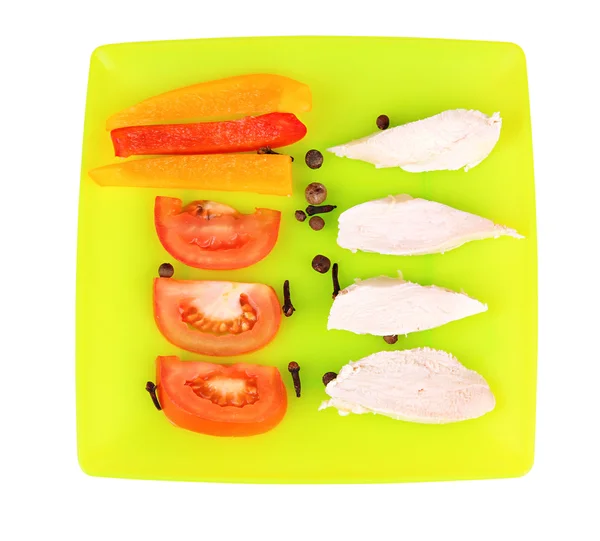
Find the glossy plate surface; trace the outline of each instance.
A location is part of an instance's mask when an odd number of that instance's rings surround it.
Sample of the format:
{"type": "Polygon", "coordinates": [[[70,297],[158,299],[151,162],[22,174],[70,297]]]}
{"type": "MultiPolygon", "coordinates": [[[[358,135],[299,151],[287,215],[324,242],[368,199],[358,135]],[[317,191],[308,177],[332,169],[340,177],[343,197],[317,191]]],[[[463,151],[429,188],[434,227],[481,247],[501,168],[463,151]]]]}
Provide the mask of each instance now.
{"type": "Polygon", "coordinates": [[[79,460],[84,471],[92,475],[134,478],[242,482],[389,482],[522,476],[533,463],[537,341],[537,270],[535,205],[530,121],[525,56],[516,45],[505,43],[387,38],[294,37],[196,40],[109,45],[98,48],[91,57],[83,151],[79,224],[77,296],[77,420],[79,460]],[[294,157],[294,195],[290,198],[239,193],[99,187],[88,177],[88,169],[116,162],[105,123],[107,116],[146,97],[184,85],[239,74],[260,72],[280,73],[311,85],[314,110],[299,116],[308,128],[307,138],[287,149],[294,157]],[[152,280],[163,261],[173,262],[176,278],[257,281],[273,285],[281,299],[283,280],[290,279],[296,314],[282,322],[280,333],[266,349],[234,360],[278,365],[289,391],[288,415],[274,431],[253,438],[224,439],[200,435],[174,427],[154,408],[143,386],[155,377],[154,361],[157,355],[177,355],[188,361],[202,358],[171,346],[156,329],[152,313],[152,280]],[[334,410],[316,411],[325,396],[321,374],[380,350],[428,346],[446,350],[487,379],[498,401],[495,411],[477,420],[440,426],[412,424],[372,415],[340,417],[334,410]],[[312,256],[321,253],[339,262],[342,287],[356,279],[401,271],[408,280],[462,290],[489,305],[489,311],[427,332],[401,337],[396,346],[387,345],[381,338],[325,329],[332,289],[330,273],[321,275],[311,269],[312,256]],[[515,228],[527,238],[476,241],[440,256],[398,257],[349,252],[335,245],[338,212],[363,201],[401,193],[432,199],[515,228]],[[469,171],[411,174],[398,169],[377,170],[370,164],[335,157],[324,149],[376,131],[375,118],[385,112],[394,126],[458,107],[500,112],[504,120],[500,140],[492,154],[480,165],[469,171]],[[174,263],[159,243],[153,224],[153,200],[158,194],[190,199],[215,199],[249,213],[258,205],[283,211],[280,240],[271,254],[253,267],[236,271],[207,272],[174,263]],[[327,203],[338,204],[338,211],[325,216],[326,227],[317,233],[294,219],[294,210],[305,207],[303,188],[311,181],[324,182],[330,193],[327,203]],[[301,365],[302,398],[296,400],[286,366],[293,359],[301,365]],[[325,157],[323,168],[311,171],[303,162],[309,148],[321,149],[325,157]]]}

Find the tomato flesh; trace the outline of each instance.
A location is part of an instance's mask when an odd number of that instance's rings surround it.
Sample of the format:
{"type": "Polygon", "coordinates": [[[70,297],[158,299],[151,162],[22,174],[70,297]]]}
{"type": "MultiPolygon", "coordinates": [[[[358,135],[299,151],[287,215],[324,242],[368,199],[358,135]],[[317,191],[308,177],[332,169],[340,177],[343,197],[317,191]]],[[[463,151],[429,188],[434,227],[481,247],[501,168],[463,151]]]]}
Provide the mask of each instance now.
{"type": "Polygon", "coordinates": [[[261,260],[269,254],[277,242],[281,215],[279,211],[258,208],[254,214],[245,215],[226,205],[210,201],[194,201],[184,207],[181,199],[158,196],[155,201],[155,226],[161,244],[173,257],[189,266],[206,269],[221,270],[229,270],[247,267],[261,260]]]}
{"type": "Polygon", "coordinates": [[[160,331],[171,343],[186,350],[206,355],[217,356],[230,356],[242,354],[260,349],[270,342],[278,331],[281,320],[281,311],[277,297],[272,288],[263,284],[256,284],[210,281],[183,281],[170,278],[156,278],[154,282],[154,310],[155,320],[160,331]]]}
{"type": "Polygon", "coordinates": [[[156,358],[157,378],[157,395],[163,411],[172,423],[182,428],[196,432],[219,436],[245,436],[263,433],[275,427],[284,417],[287,407],[287,395],[281,376],[277,368],[269,366],[245,364],[222,365],[203,362],[181,361],[174,356],[156,358]]]}

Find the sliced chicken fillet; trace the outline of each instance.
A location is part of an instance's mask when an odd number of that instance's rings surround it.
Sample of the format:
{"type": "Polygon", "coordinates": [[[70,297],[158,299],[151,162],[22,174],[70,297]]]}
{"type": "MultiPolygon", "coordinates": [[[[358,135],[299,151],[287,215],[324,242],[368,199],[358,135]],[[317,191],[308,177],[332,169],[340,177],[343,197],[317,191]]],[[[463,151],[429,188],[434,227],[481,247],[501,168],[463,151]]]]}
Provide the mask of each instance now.
{"type": "Polygon", "coordinates": [[[335,298],[331,308],[328,320],[328,329],[346,330],[358,334],[370,334],[379,336],[400,335],[434,328],[450,322],[486,311],[488,306],[465,294],[435,286],[424,286],[397,278],[382,276],[357,282],[341,291],[335,298]]]}
{"type": "Polygon", "coordinates": [[[524,238],[515,231],[502,225],[496,225],[491,220],[453,208],[437,202],[412,197],[404,194],[363,203],[346,210],[339,217],[338,245],[356,252],[358,250],[393,255],[420,255],[444,252],[456,248],[469,241],[506,236],[524,238]]]}
{"type": "Polygon", "coordinates": [[[371,413],[384,415],[394,419],[422,423],[450,423],[479,417],[493,410],[495,406],[495,399],[485,379],[476,372],[466,368],[453,356],[446,352],[428,348],[400,351],[382,351],[346,365],[341,370],[337,378],[327,384],[325,391],[331,398],[320,406],[320,410],[331,407],[337,408],[341,415],[371,413]]]}
{"type": "Polygon", "coordinates": [[[499,139],[502,124],[502,120],[499,113],[495,113],[490,117],[479,111],[474,110],[457,109],[446,111],[425,119],[381,131],[351,142],[327,149],[337,156],[360,160],[373,164],[378,168],[399,167],[408,172],[423,172],[427,171],[469,169],[481,163],[491,152],[499,139]]]}

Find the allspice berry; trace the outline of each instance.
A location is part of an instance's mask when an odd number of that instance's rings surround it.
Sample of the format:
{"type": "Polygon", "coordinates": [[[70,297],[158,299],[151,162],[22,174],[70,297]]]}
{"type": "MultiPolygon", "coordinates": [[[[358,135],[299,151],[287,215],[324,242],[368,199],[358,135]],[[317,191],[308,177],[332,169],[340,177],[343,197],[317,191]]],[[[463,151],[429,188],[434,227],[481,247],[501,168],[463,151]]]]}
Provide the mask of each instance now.
{"type": "Polygon", "coordinates": [[[312,216],[309,221],[309,225],[313,230],[317,231],[323,229],[325,223],[322,217],[318,216],[312,216]]]}
{"type": "Polygon", "coordinates": [[[319,183],[311,183],[306,187],[305,192],[305,197],[308,202],[312,205],[318,205],[322,203],[326,200],[327,194],[327,189],[323,184],[319,183]]]}

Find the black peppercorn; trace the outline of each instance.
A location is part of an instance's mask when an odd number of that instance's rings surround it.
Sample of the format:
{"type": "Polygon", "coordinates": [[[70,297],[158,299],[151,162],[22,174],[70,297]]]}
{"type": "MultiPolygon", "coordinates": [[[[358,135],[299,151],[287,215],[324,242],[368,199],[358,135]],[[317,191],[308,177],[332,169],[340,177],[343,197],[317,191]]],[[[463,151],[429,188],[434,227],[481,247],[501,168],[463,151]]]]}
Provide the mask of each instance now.
{"type": "Polygon", "coordinates": [[[337,374],[334,372],[328,372],[323,375],[322,380],[324,385],[327,386],[329,382],[337,378],[337,374]]]}
{"type": "Polygon", "coordinates": [[[386,115],[380,115],[379,117],[378,115],[376,122],[377,126],[380,130],[384,130],[388,128],[390,123],[389,117],[386,115]]]}
{"type": "Polygon", "coordinates": [[[165,263],[161,264],[158,270],[159,277],[164,278],[170,278],[174,275],[174,270],[173,266],[169,263],[165,263]]]}
{"type": "Polygon", "coordinates": [[[305,157],[305,161],[308,167],[312,169],[317,169],[321,167],[323,163],[323,156],[321,152],[315,149],[312,149],[307,152],[305,157]]]}
{"type": "Polygon", "coordinates": [[[330,268],[331,264],[330,259],[325,256],[321,255],[316,255],[312,261],[312,268],[316,271],[323,274],[327,272],[330,268]]]}

